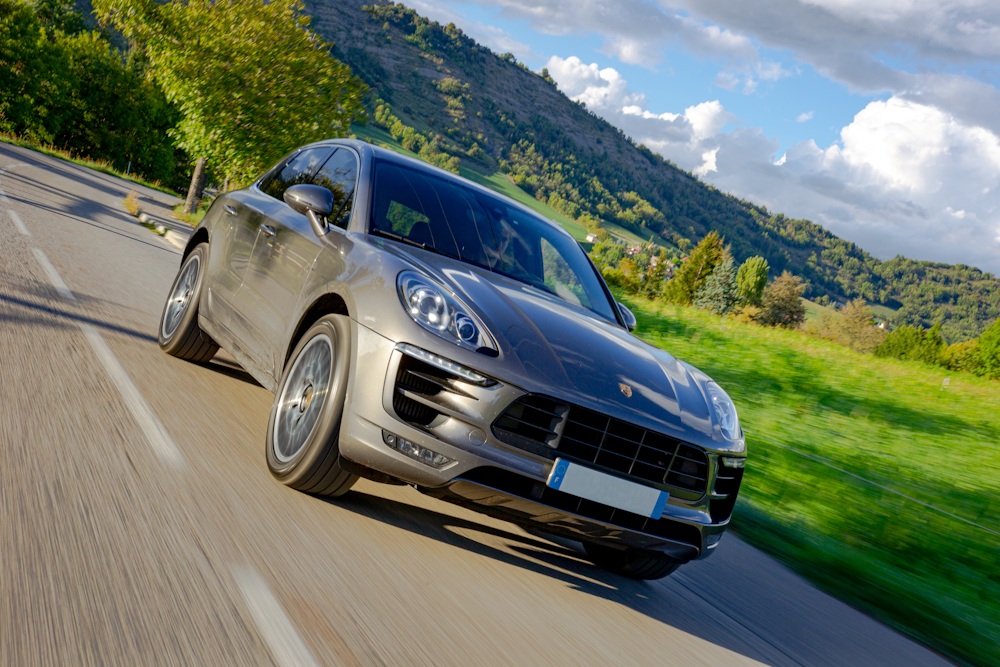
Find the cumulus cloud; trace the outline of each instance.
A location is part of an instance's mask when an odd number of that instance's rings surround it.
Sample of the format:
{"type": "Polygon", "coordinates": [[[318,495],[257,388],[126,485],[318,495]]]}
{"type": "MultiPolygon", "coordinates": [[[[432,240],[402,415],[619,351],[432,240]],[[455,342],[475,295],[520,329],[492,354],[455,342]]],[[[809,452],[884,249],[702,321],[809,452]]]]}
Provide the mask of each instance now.
{"type": "Polygon", "coordinates": [[[810,111],[799,114],[796,119],[797,122],[802,123],[806,122],[812,119],[814,115],[814,111],[810,111]]]}
{"type": "Polygon", "coordinates": [[[707,101],[678,113],[650,111],[645,96],[632,90],[617,71],[571,58],[552,57],[546,67],[570,98],[586,101],[589,107],[636,139],[723,190],[795,217],[807,217],[885,259],[900,253],[916,258],[971,264],[1000,274],[1000,139],[995,132],[968,123],[946,111],[899,97],[869,103],[840,134],[840,141],[824,149],[811,140],[794,145],[779,157],[779,143],[757,128],[739,127],[725,132],[727,126],[738,125],[739,120],[718,101],[707,101]]]}

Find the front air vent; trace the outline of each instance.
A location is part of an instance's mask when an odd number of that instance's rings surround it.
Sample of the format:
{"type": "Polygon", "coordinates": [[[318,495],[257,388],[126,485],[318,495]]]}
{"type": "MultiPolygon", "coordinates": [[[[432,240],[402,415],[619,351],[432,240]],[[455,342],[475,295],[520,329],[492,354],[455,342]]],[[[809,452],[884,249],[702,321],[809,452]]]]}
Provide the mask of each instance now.
{"type": "Polygon", "coordinates": [[[697,499],[707,491],[709,468],[707,455],[699,448],[676,439],[579,406],[568,406],[548,398],[528,395],[515,401],[493,424],[493,434],[502,442],[552,459],[559,457],[595,465],[608,471],[667,488],[670,492],[688,499],[697,499]]]}
{"type": "Polygon", "coordinates": [[[446,391],[455,391],[451,384],[458,378],[446,372],[408,355],[401,355],[393,395],[393,407],[397,415],[406,422],[419,426],[426,427],[443,415],[442,411],[434,407],[434,397],[446,391]]]}
{"type": "Polygon", "coordinates": [[[711,500],[710,509],[713,521],[717,523],[728,520],[733,512],[744,472],[744,468],[730,468],[719,465],[714,487],[715,497],[711,500]]]}

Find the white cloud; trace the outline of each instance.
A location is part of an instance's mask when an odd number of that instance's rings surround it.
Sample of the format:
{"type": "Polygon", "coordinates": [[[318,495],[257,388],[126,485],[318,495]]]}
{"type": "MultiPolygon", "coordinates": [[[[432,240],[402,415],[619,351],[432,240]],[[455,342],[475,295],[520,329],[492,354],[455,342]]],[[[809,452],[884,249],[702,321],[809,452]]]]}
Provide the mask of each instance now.
{"type": "Polygon", "coordinates": [[[810,120],[814,117],[814,111],[809,111],[800,114],[796,119],[797,123],[802,123],[806,122],[810,120]]]}
{"type": "Polygon", "coordinates": [[[898,97],[869,103],[840,134],[840,141],[823,150],[811,140],[794,145],[779,157],[779,143],[756,128],[740,127],[725,133],[724,128],[738,120],[716,100],[685,108],[684,114],[648,111],[645,95],[632,91],[616,69],[584,64],[579,58],[553,58],[546,65],[562,90],[575,99],[590,100],[587,105],[635,139],[724,190],[795,217],[809,218],[884,259],[901,253],[914,258],[970,264],[1000,274],[1000,139],[996,133],[964,122],[954,114],[898,97]]]}

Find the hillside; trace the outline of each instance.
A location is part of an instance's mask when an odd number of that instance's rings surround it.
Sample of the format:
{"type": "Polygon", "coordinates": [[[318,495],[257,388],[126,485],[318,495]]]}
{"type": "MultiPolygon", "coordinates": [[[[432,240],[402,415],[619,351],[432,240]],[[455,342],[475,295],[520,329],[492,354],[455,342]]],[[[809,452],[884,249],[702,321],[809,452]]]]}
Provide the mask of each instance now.
{"type": "Polygon", "coordinates": [[[756,254],[768,258],[773,275],[787,269],[808,281],[808,297],[826,296],[843,301],[859,296],[892,312],[893,325],[916,324],[926,327],[941,319],[945,337],[950,343],[974,337],[1000,315],[1000,280],[971,267],[897,258],[883,262],[807,220],[794,220],[718,191],[630,138],[560,92],[551,79],[530,71],[508,54],[498,56],[454,27],[431,22],[400,5],[383,4],[365,7],[370,0],[312,0],[307,3],[313,29],[335,45],[334,53],[372,88],[371,112],[380,99],[402,123],[436,139],[443,151],[461,158],[461,167],[499,184],[498,175],[505,175],[522,190],[581,225],[575,229],[598,227],[684,249],[712,230],[719,230],[739,261],[756,254]]]}

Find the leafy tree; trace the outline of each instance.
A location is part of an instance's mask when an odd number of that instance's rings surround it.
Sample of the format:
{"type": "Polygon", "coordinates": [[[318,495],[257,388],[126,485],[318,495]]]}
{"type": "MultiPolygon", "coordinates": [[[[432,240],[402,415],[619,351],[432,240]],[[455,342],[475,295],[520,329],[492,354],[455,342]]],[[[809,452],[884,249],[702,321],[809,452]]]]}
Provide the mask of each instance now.
{"type": "Polygon", "coordinates": [[[761,310],[757,317],[757,321],[768,326],[778,326],[792,328],[799,326],[805,319],[805,308],[800,297],[805,289],[800,278],[785,270],[781,276],[766,287],[762,296],[762,305],[761,310]]]}
{"type": "Polygon", "coordinates": [[[871,353],[886,339],[886,333],[873,325],[873,315],[862,298],[850,301],[839,313],[830,314],[824,313],[815,325],[811,322],[807,329],[811,333],[819,337],[828,339],[861,353],[871,353]]]}
{"type": "Polygon", "coordinates": [[[724,315],[730,312],[737,302],[737,271],[732,257],[726,257],[714,270],[697,293],[693,302],[695,306],[709,310],[717,315],[724,315]]]}
{"type": "Polygon", "coordinates": [[[670,302],[681,305],[691,305],[694,296],[702,287],[715,268],[722,260],[726,252],[722,240],[716,232],[712,231],[708,233],[694,249],[664,288],[664,298],[670,302]]]}
{"type": "Polygon", "coordinates": [[[942,356],[942,365],[952,370],[967,372],[979,375],[984,375],[982,361],[980,355],[979,339],[949,345],[942,356]]]}
{"type": "Polygon", "coordinates": [[[86,29],[86,23],[83,14],[76,9],[75,3],[71,0],[32,0],[31,4],[41,24],[48,29],[61,31],[66,34],[76,34],[82,32],[86,29]]]}
{"type": "Polygon", "coordinates": [[[0,131],[18,134],[45,143],[52,143],[65,118],[64,107],[67,93],[73,87],[66,75],[68,68],[68,55],[60,46],[49,39],[49,35],[30,6],[16,0],[0,0],[0,131]]]}
{"type": "Polygon", "coordinates": [[[755,256],[747,259],[739,268],[736,278],[736,289],[739,302],[748,305],[759,305],[764,290],[767,284],[769,265],[766,259],[760,256],[755,256]]]}
{"type": "Polygon", "coordinates": [[[350,124],[364,114],[361,101],[366,86],[351,75],[350,68],[329,56],[330,46],[308,30],[309,18],[303,15],[304,6],[300,0],[230,0],[224,3],[210,0],[94,0],[95,10],[100,20],[110,22],[143,51],[150,65],[150,73],[183,115],[174,132],[180,146],[193,156],[204,156],[226,179],[249,180],[298,144],[345,134],[350,124]]]}
{"type": "Polygon", "coordinates": [[[1000,318],[979,337],[979,352],[980,368],[979,373],[984,376],[992,379],[996,379],[1000,378],[1000,318]]]}

